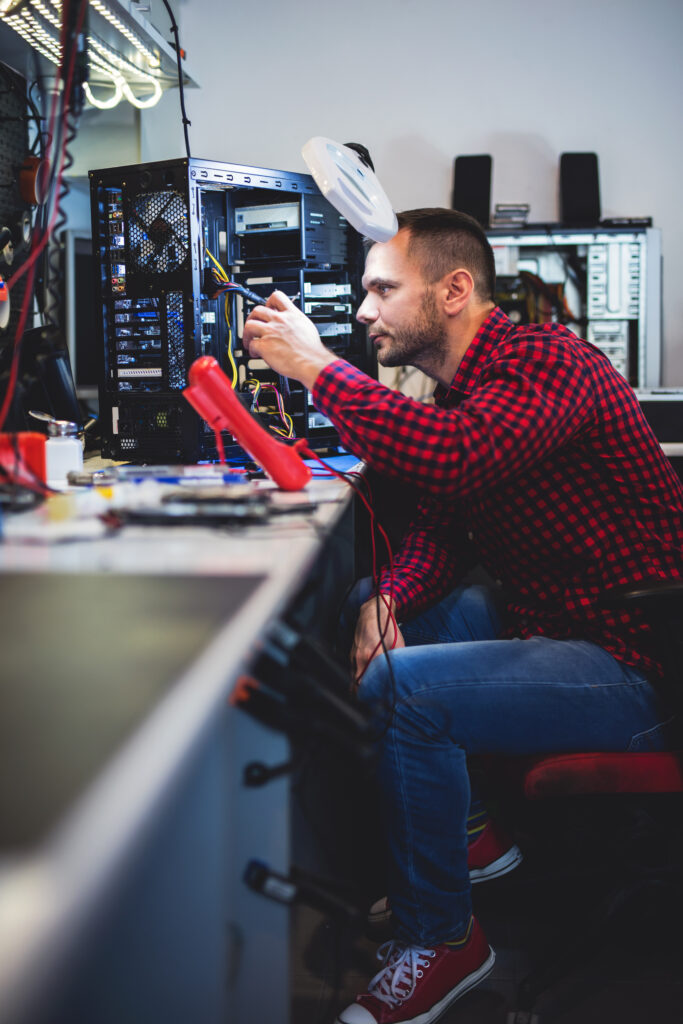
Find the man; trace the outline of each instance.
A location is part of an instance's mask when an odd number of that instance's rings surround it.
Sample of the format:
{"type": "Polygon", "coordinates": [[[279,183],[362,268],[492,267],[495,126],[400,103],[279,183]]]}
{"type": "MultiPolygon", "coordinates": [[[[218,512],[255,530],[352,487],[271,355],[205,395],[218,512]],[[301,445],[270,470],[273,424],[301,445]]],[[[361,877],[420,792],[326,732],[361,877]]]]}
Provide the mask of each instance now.
{"type": "MultiPolygon", "coordinates": [[[[313,325],[278,291],[250,314],[243,336],[249,352],[311,389],[316,406],[335,423],[345,446],[379,472],[419,487],[422,501],[394,561],[393,611],[401,626],[394,650],[365,664],[379,649],[378,607],[385,623],[387,602],[370,598],[360,609],[353,651],[359,699],[392,705],[381,740],[378,775],[391,858],[388,892],[395,940],[384,948],[384,965],[363,994],[338,1017],[339,1024],[428,1024],[491,970],[494,957],[471,911],[467,833],[470,790],[465,760],[469,754],[666,748],[674,725],[650,683],[659,670],[647,627],[637,613],[612,612],[598,603],[607,590],[621,584],[683,576],[683,490],[643,417],[632,391],[601,352],[557,324],[515,326],[494,303],[494,263],[489,243],[476,222],[451,210],[416,210],[399,215],[399,232],[391,241],[370,248],[363,281],[367,294],[356,315],[366,324],[382,365],[413,364],[437,381],[434,407],[421,404],[378,384],[324,348],[313,325]],[[476,558],[497,583],[491,588],[458,586],[476,558]]],[[[385,568],[378,587],[387,596],[391,582],[385,568]]]]}

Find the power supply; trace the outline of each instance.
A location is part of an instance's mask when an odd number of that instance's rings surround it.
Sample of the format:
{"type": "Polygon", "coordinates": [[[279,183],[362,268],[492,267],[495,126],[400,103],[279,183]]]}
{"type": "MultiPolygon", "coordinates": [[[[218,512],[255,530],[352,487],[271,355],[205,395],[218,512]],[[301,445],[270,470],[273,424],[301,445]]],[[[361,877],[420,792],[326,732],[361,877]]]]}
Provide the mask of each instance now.
{"type": "MultiPolygon", "coordinates": [[[[277,375],[261,361],[250,359],[241,344],[242,325],[254,303],[280,288],[316,323],[326,346],[364,371],[376,377],[376,358],[364,328],[352,315],[359,302],[363,259],[361,238],[325,198],[309,175],[192,158],[91,171],[92,240],[96,273],[96,342],[104,355],[99,397],[103,456],[134,462],[194,462],[217,457],[215,437],[181,395],[191,363],[201,355],[212,355],[231,379],[239,399],[280,437],[303,437],[313,449],[334,447],[339,439],[331,423],[314,408],[310,394],[297,382],[277,375]]],[[[233,440],[223,437],[226,453],[238,454],[233,440]]]]}

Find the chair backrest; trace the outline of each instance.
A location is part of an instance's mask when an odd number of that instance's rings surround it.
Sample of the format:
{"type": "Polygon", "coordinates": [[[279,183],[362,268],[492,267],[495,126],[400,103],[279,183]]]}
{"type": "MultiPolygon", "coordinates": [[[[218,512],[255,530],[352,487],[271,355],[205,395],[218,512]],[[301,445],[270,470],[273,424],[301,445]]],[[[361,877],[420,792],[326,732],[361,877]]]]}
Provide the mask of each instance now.
{"type": "Polygon", "coordinates": [[[683,792],[683,759],[679,751],[673,752],[635,753],[593,752],[550,755],[537,759],[524,774],[523,789],[525,797],[531,800],[539,800],[562,796],[683,792]]]}
{"type": "Polygon", "coordinates": [[[655,645],[664,669],[663,679],[654,682],[667,704],[675,714],[683,715],[683,580],[662,580],[657,582],[616,588],[606,591],[601,600],[602,607],[613,609],[623,608],[629,610],[638,608],[644,612],[652,628],[655,645]]]}

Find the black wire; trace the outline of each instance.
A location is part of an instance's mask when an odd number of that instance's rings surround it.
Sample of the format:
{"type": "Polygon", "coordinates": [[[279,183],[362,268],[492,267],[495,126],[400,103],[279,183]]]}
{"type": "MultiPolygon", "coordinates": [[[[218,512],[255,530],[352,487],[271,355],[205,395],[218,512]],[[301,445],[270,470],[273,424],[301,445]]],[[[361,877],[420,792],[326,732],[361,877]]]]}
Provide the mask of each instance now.
{"type": "Polygon", "coordinates": [[[66,227],[68,219],[65,209],[65,202],[71,190],[67,178],[67,172],[74,162],[70,147],[77,135],[77,118],[69,107],[67,108],[65,118],[65,141],[63,171],[59,194],[57,198],[57,215],[51,239],[46,248],[46,291],[48,299],[45,304],[46,319],[55,327],[59,327],[59,312],[63,281],[61,254],[61,236],[66,227]]]}
{"type": "MultiPolygon", "coordinates": [[[[61,146],[62,134],[64,139],[63,162],[59,193],[55,198],[56,208],[56,217],[51,236],[45,249],[44,262],[45,299],[44,308],[46,320],[55,327],[59,327],[59,312],[62,289],[62,272],[60,248],[60,236],[66,227],[68,218],[65,209],[65,203],[70,191],[67,175],[74,162],[71,147],[76,137],[81,103],[79,92],[79,84],[76,80],[76,68],[75,65],[70,96],[63,95],[59,119],[60,128],[55,127],[55,135],[61,146]]],[[[64,64],[65,70],[71,57],[70,49],[78,47],[78,40],[72,31],[66,33],[64,64]]],[[[83,4],[86,0],[72,0],[72,8],[63,15],[69,25],[71,17],[76,22],[80,9],[79,4],[83,4]]],[[[60,162],[58,157],[53,164],[52,186],[55,184],[60,162]]],[[[78,51],[73,60],[78,61],[78,51]]]]}
{"type": "Polygon", "coordinates": [[[188,119],[185,107],[184,94],[184,87],[181,60],[181,49],[179,39],[178,27],[176,23],[174,15],[168,0],[163,0],[164,5],[171,21],[171,30],[173,34],[175,42],[176,59],[178,72],[179,93],[186,152],[188,159],[192,158],[191,157],[189,138],[187,127],[192,122],[188,119]]]}
{"type": "Polygon", "coordinates": [[[44,129],[43,123],[44,119],[32,95],[33,91],[38,85],[38,81],[33,81],[28,89],[26,97],[27,104],[31,111],[31,115],[29,119],[35,122],[37,134],[32,144],[31,151],[35,154],[35,149],[39,147],[39,154],[41,161],[45,159],[47,139],[47,133],[44,129]]]}
{"type": "MultiPolygon", "coordinates": [[[[46,190],[47,199],[42,205],[41,209],[45,217],[45,226],[50,222],[48,211],[52,206],[51,201],[59,172],[60,154],[62,150],[63,138],[68,138],[70,128],[67,123],[68,115],[77,105],[76,93],[77,89],[76,66],[78,55],[78,39],[75,35],[75,24],[78,19],[78,12],[83,6],[87,7],[87,0],[69,0],[63,5],[62,18],[64,29],[64,50],[62,55],[61,76],[63,86],[60,90],[54,121],[54,136],[51,142],[51,150],[53,158],[46,190]],[[70,95],[66,95],[66,81],[70,65],[72,69],[70,95]]],[[[66,150],[64,170],[74,162],[66,163],[70,158],[66,150]]],[[[54,196],[54,203],[59,204],[60,196],[54,196]]]]}

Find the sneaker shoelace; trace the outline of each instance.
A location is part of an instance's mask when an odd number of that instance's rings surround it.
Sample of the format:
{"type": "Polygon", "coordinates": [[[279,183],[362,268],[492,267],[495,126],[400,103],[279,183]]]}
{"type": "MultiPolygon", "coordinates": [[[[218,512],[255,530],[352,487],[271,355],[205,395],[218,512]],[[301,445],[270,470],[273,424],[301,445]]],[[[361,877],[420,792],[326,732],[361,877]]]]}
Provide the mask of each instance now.
{"type": "Polygon", "coordinates": [[[437,954],[433,949],[409,946],[390,940],[379,947],[376,958],[384,960],[384,967],[371,979],[367,991],[376,998],[391,1007],[399,1004],[412,996],[418,979],[423,976],[423,968],[430,967],[430,961],[437,954]]]}

